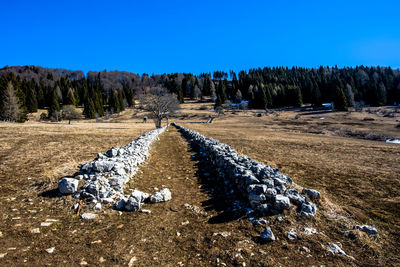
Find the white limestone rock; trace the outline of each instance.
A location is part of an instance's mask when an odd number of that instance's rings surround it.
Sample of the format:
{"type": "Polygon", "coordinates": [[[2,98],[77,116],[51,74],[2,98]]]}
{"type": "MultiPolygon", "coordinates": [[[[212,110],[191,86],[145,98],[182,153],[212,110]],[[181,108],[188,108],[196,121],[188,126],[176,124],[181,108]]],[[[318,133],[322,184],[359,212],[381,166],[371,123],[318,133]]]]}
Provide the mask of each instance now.
{"type": "Polygon", "coordinates": [[[169,189],[167,188],[163,188],[165,189],[160,190],[160,192],[156,192],[151,195],[150,199],[150,203],[156,203],[168,201],[172,199],[171,193],[169,189]]]}
{"type": "Polygon", "coordinates": [[[280,194],[277,194],[275,198],[274,208],[279,211],[290,208],[290,202],[289,198],[284,196],[280,194]]]}
{"type": "Polygon", "coordinates": [[[318,191],[317,190],[304,188],[302,191],[302,194],[306,194],[310,199],[315,200],[320,199],[320,192],[318,191]]]}
{"type": "Polygon", "coordinates": [[[80,181],[73,178],[64,178],[59,181],[58,186],[59,191],[63,194],[72,194],[76,192],[78,188],[79,182],[80,181]]]}
{"type": "Polygon", "coordinates": [[[300,214],[309,217],[314,217],[316,213],[317,209],[316,205],[313,203],[304,203],[301,205],[300,214]]]}
{"type": "Polygon", "coordinates": [[[266,227],[264,231],[260,236],[261,240],[265,242],[275,241],[275,237],[270,227],[266,227]]]}
{"type": "Polygon", "coordinates": [[[85,220],[93,220],[97,218],[97,214],[89,213],[83,213],[80,217],[85,220]]]}

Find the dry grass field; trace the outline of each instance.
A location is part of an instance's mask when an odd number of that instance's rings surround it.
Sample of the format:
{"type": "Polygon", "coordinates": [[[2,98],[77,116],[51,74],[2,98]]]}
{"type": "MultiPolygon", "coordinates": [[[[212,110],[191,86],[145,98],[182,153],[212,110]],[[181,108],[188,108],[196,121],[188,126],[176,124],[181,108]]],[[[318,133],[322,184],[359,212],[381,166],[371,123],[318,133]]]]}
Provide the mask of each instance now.
{"type": "Polygon", "coordinates": [[[218,194],[218,185],[208,183],[201,174],[208,168],[175,129],[171,127],[152,147],[151,156],[126,190],[137,188],[150,193],[158,188],[167,187],[172,191],[172,201],[146,206],[152,214],[121,212],[104,208],[96,221],[82,221],[69,207],[77,202],[70,196],[59,197],[55,192],[59,178],[79,171],[79,164],[92,160],[99,151],[103,153],[111,147],[124,145],[155,126],[151,123],[141,124],[142,113],[131,110],[107,121],[79,121],[71,124],[35,122],[35,116],[25,124],[0,123],[0,266],[68,265],[111,266],[181,266],[185,265],[208,266],[218,265],[277,266],[345,266],[349,265],[368,266],[400,266],[400,145],[376,141],[386,137],[400,138],[400,128],[396,128],[398,117],[391,118],[365,112],[315,114],[298,116],[298,111],[284,111],[267,114],[261,111],[227,112],[215,119],[212,124],[205,124],[209,116],[216,116],[211,110],[199,110],[203,103],[186,103],[173,120],[187,127],[232,146],[239,152],[261,162],[273,165],[292,178],[297,185],[317,189],[322,193],[316,217],[311,219],[302,218],[292,209],[282,216],[266,218],[278,240],[262,245],[257,238],[264,229],[260,226],[255,227],[245,218],[220,217],[223,211],[223,196],[218,194]],[[357,230],[352,240],[342,234],[356,224],[372,224],[379,230],[379,237],[371,237],[357,230]],[[343,251],[355,258],[327,255],[325,246],[331,242],[341,242],[343,251]],[[286,233],[294,228],[300,237],[295,240],[287,240],[286,233]],[[314,227],[318,233],[311,235],[304,234],[304,227],[314,227]],[[40,224],[50,219],[58,220],[46,227],[40,224]],[[44,250],[55,246],[52,255],[44,250]],[[367,117],[375,120],[363,120],[367,117]]]}

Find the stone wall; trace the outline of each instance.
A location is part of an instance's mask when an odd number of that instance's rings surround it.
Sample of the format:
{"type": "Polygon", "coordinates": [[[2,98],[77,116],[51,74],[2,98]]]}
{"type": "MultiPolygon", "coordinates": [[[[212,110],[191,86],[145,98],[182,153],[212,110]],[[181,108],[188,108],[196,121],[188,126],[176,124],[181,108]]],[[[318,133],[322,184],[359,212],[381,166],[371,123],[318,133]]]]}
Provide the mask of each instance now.
{"type": "Polygon", "coordinates": [[[123,194],[123,186],[136,174],[139,165],[145,161],[149,156],[150,147],[153,142],[158,139],[158,135],[165,131],[167,127],[153,130],[146,133],[127,145],[122,147],[111,148],[104,154],[98,154],[97,158],[90,162],[83,164],[80,169],[80,173],[73,178],[63,178],[59,183],[59,189],[62,194],[73,194],[73,197],[85,199],[95,202],[100,202],[104,204],[114,203],[121,199],[126,199],[130,197],[123,194]],[[80,180],[84,180],[84,184],[78,191],[78,185],[80,180]]]}
{"type": "Polygon", "coordinates": [[[174,123],[174,125],[181,133],[195,148],[199,153],[204,161],[209,162],[216,171],[220,180],[229,192],[238,194],[247,201],[250,208],[262,215],[268,215],[279,214],[284,210],[290,208],[291,204],[298,206],[298,211],[302,214],[308,216],[314,216],[317,209],[315,204],[310,201],[313,199],[318,199],[320,196],[319,192],[311,189],[303,189],[301,193],[292,187],[292,179],[281,173],[278,169],[253,160],[246,156],[241,155],[232,147],[222,143],[214,139],[206,137],[194,131],[174,123]]]}

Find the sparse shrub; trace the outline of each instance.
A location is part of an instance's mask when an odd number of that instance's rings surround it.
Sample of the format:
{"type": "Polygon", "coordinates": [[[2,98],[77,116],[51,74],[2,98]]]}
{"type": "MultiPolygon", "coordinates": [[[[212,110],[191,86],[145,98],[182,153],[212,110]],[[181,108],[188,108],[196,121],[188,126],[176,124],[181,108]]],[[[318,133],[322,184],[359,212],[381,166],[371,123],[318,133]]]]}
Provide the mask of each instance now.
{"type": "Polygon", "coordinates": [[[40,116],[39,120],[42,121],[47,119],[48,118],[47,113],[43,112],[40,114],[40,116]]]}
{"type": "Polygon", "coordinates": [[[241,101],[239,105],[239,109],[244,110],[245,110],[249,107],[248,106],[247,102],[243,101],[241,101]]]}
{"type": "Polygon", "coordinates": [[[56,110],[51,113],[48,110],[48,118],[52,121],[54,122],[55,121],[57,122],[62,120],[61,112],[56,110]]]}
{"type": "Polygon", "coordinates": [[[209,108],[205,105],[203,105],[198,109],[202,110],[206,110],[209,108]]]}
{"type": "Polygon", "coordinates": [[[219,115],[222,114],[224,114],[223,108],[220,106],[219,106],[215,108],[215,113],[219,115]]]}
{"type": "Polygon", "coordinates": [[[375,119],[370,117],[366,117],[362,120],[365,121],[374,121],[375,119]]]}
{"type": "Polygon", "coordinates": [[[232,102],[230,100],[226,100],[223,105],[223,108],[226,109],[231,109],[232,107],[232,102]]]}

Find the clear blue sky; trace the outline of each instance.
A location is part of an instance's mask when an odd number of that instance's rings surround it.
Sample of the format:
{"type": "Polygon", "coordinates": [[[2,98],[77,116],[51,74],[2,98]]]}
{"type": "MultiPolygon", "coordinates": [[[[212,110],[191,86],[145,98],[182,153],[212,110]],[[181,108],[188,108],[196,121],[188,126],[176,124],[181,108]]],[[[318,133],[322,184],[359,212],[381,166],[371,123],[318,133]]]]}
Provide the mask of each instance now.
{"type": "Polygon", "coordinates": [[[216,70],[237,70],[268,66],[294,66],[315,67],[321,65],[339,66],[374,65],[400,67],[400,0],[358,1],[310,1],[304,0],[288,1],[251,1],[217,1],[148,1],[13,1],[1,0],[0,5],[0,67],[7,65],[39,65],[45,67],[57,67],[75,70],[125,70],[137,73],[206,72],[216,70]]]}

